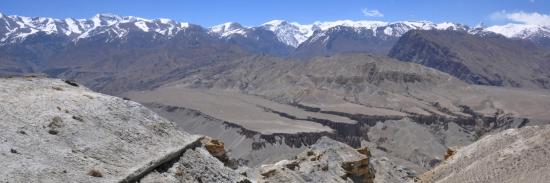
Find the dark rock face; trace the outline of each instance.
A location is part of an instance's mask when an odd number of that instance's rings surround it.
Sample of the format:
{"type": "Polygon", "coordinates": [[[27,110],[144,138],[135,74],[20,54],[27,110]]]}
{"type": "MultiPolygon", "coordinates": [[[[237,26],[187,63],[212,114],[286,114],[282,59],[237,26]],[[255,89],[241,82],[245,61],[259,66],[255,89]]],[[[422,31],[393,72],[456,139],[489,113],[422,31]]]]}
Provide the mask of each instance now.
{"type": "Polygon", "coordinates": [[[448,31],[410,31],[401,37],[389,53],[389,56],[404,61],[418,63],[450,74],[469,83],[487,85],[550,89],[549,80],[550,62],[545,57],[549,52],[545,47],[526,41],[508,39],[502,36],[494,34],[472,35],[464,32],[448,31]]]}
{"type": "Polygon", "coordinates": [[[533,42],[540,45],[545,46],[549,48],[550,48],[550,38],[548,37],[539,37],[541,38],[533,39],[532,40],[533,42]]]}
{"type": "Polygon", "coordinates": [[[497,85],[499,84],[494,81],[488,81],[487,78],[483,78],[479,75],[472,72],[468,67],[461,63],[456,53],[451,52],[450,49],[442,45],[439,45],[418,37],[421,35],[410,33],[402,37],[398,44],[393,48],[389,54],[392,57],[398,58],[400,60],[406,61],[419,60],[415,62],[430,67],[449,73],[462,80],[469,81],[478,84],[489,84],[493,83],[497,85]],[[409,45],[411,50],[401,51],[407,42],[409,45]]]}
{"type": "Polygon", "coordinates": [[[294,48],[283,43],[278,40],[275,34],[271,31],[260,28],[253,28],[249,30],[248,29],[246,35],[234,34],[224,39],[228,43],[237,45],[250,52],[256,54],[265,54],[269,55],[283,57],[289,57],[294,50],[294,48]]]}
{"type": "Polygon", "coordinates": [[[343,53],[367,53],[383,55],[387,54],[388,52],[398,39],[398,36],[391,36],[383,35],[379,31],[378,35],[373,30],[367,29],[359,29],[350,27],[338,26],[325,31],[317,31],[307,40],[297,48],[294,54],[295,57],[304,58],[319,56],[328,56],[343,53]]]}
{"type": "Polygon", "coordinates": [[[40,72],[43,68],[48,67],[47,59],[57,54],[67,46],[69,40],[65,37],[57,35],[50,35],[43,33],[38,33],[38,34],[29,36],[29,37],[19,44],[0,46],[0,75],[20,75],[27,73],[40,72]]]}

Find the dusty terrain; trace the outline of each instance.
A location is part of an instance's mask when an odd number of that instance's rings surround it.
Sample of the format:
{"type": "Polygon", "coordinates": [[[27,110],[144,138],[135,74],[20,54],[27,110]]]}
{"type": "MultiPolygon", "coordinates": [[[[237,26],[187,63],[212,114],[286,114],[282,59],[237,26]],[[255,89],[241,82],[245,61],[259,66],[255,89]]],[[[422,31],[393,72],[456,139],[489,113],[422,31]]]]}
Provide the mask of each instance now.
{"type": "Polygon", "coordinates": [[[518,129],[511,129],[498,133],[487,136],[469,145],[459,149],[450,156],[444,163],[425,173],[420,178],[420,182],[442,182],[440,183],[462,182],[547,182],[550,178],[550,126],[545,125],[543,126],[531,126],[518,129]]]}
{"type": "Polygon", "coordinates": [[[170,83],[152,90],[135,91],[122,94],[133,100],[143,103],[160,114],[176,122],[177,126],[198,133],[221,138],[228,146],[230,156],[241,160],[250,166],[273,162],[279,159],[288,159],[316,141],[323,135],[355,147],[369,146],[378,157],[392,159],[402,165],[413,176],[425,172],[444,160],[443,156],[449,147],[460,147],[470,144],[486,134],[511,128],[549,123],[550,117],[546,111],[550,108],[550,95],[543,90],[494,87],[467,84],[445,73],[416,64],[401,62],[383,57],[358,54],[318,58],[307,61],[298,62],[259,56],[222,64],[203,70],[181,80],[170,83]]]}

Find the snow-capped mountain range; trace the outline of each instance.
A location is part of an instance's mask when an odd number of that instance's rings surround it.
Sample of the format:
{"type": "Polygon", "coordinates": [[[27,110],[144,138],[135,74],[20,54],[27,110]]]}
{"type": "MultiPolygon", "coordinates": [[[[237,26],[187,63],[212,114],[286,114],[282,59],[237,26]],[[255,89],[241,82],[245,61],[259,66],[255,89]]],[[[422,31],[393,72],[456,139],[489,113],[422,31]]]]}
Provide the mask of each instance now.
{"type": "Polygon", "coordinates": [[[323,36],[323,33],[333,28],[341,26],[346,27],[351,27],[357,31],[372,30],[374,36],[378,36],[377,32],[382,32],[386,36],[393,36],[398,37],[410,30],[415,29],[429,30],[436,29],[467,30],[466,26],[458,24],[448,23],[435,24],[427,21],[413,21],[393,22],[393,23],[377,21],[359,21],[343,20],[331,22],[317,22],[310,24],[303,25],[295,22],[291,23],[281,20],[273,20],[260,26],[274,32],[280,41],[290,46],[297,47],[310,38],[315,39],[323,36]],[[314,35],[317,30],[318,34],[314,35]]]}
{"type": "MultiPolygon", "coordinates": [[[[441,23],[435,23],[427,21],[405,21],[393,22],[371,21],[356,21],[346,20],[327,22],[317,22],[310,24],[302,24],[280,20],[273,20],[256,27],[246,27],[234,22],[230,22],[203,29],[210,34],[222,39],[227,39],[237,35],[246,37],[252,31],[260,29],[272,31],[280,42],[292,47],[297,47],[308,40],[323,37],[325,32],[338,27],[348,27],[358,31],[370,30],[374,36],[381,36],[398,37],[410,30],[418,29],[423,30],[454,30],[465,31],[473,34],[481,32],[491,32],[501,34],[510,38],[529,39],[550,38],[550,27],[538,25],[510,24],[478,28],[471,28],[465,25],[447,22],[441,23]]],[[[81,39],[108,32],[112,39],[121,38],[125,36],[131,31],[154,32],[167,37],[171,37],[191,26],[200,26],[168,19],[147,19],[131,16],[120,16],[112,14],[98,14],[89,19],[75,19],[71,18],[59,19],[40,17],[29,17],[13,15],[7,16],[0,13],[0,45],[20,42],[29,36],[41,33],[58,35],[67,37],[76,42],[81,39]]]]}
{"type": "Polygon", "coordinates": [[[98,14],[89,19],[72,19],[74,18],[59,19],[39,17],[11,16],[6,16],[0,13],[0,31],[1,35],[0,42],[5,43],[12,43],[24,40],[28,36],[39,33],[63,35],[74,39],[75,41],[79,39],[89,37],[93,35],[108,32],[112,33],[117,37],[123,37],[130,31],[134,30],[146,32],[153,31],[163,35],[170,36],[174,35],[180,30],[189,27],[189,24],[185,22],[178,22],[167,19],[160,19],[150,20],[137,17],[129,16],[124,17],[111,14],[98,14]]]}

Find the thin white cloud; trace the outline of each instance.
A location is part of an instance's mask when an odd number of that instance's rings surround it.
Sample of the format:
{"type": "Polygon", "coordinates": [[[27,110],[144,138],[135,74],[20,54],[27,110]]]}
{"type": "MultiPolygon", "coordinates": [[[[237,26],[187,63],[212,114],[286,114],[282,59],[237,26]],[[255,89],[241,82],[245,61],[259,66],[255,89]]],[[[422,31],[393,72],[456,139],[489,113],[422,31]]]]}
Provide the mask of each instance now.
{"type": "Polygon", "coordinates": [[[363,15],[369,17],[382,17],[384,16],[379,10],[373,9],[375,10],[370,10],[366,8],[365,7],[362,11],[363,15]]]}
{"type": "Polygon", "coordinates": [[[530,13],[521,11],[517,12],[508,12],[504,10],[496,12],[495,12],[490,15],[490,18],[497,21],[504,20],[525,24],[539,25],[543,25],[550,26],[550,15],[546,14],[542,14],[535,12],[530,13]]]}

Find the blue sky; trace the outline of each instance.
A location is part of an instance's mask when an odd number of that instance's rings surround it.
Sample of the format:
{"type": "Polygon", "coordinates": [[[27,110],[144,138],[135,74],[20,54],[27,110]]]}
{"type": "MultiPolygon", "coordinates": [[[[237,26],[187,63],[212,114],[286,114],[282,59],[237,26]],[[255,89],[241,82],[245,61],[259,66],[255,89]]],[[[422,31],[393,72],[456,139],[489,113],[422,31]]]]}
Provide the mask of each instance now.
{"type": "Polygon", "coordinates": [[[512,21],[519,22],[550,22],[550,0],[432,0],[300,0],[232,0],[159,0],[153,1],[135,0],[5,0],[0,0],[0,12],[7,15],[41,16],[59,18],[71,17],[76,18],[88,18],[98,13],[112,13],[126,16],[130,15],[148,18],[168,18],[208,26],[230,21],[238,22],[244,25],[257,25],[273,19],[282,19],[306,24],[318,21],[329,21],[346,19],[357,20],[375,20],[388,21],[411,20],[427,20],[435,22],[448,21],[473,25],[483,22],[487,25],[502,24],[512,21]]]}

